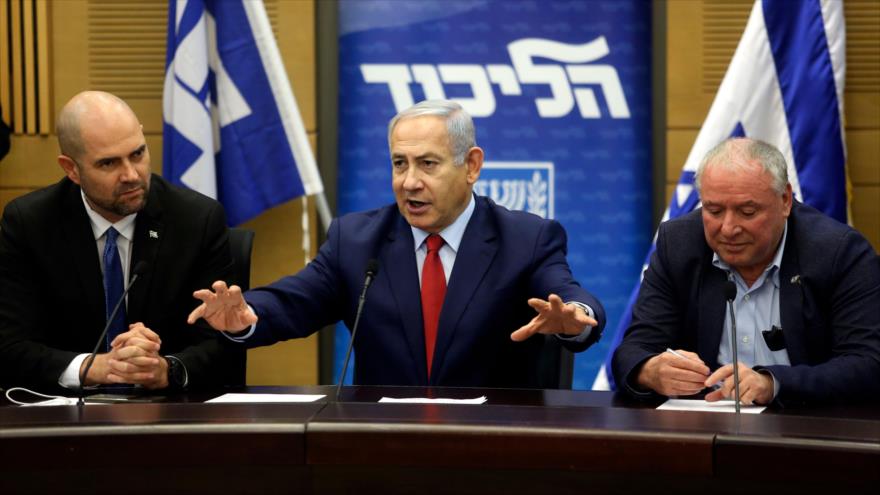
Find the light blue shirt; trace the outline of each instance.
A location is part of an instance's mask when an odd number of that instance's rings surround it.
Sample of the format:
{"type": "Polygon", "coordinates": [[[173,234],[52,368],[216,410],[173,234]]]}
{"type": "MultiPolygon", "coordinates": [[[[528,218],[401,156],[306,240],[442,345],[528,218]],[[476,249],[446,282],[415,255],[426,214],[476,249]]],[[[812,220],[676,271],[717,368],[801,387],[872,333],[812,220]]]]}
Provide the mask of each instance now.
{"type": "MultiPolygon", "coordinates": [[[[787,233],[787,221],[781,241],[773,259],[756,281],[749,287],[737,271],[733,269],[715,253],[712,262],[714,266],[726,272],[729,278],[735,282],[738,292],[733,303],[736,318],[737,348],[738,360],[749,367],[775,365],[790,365],[787,349],[776,351],[770,350],[761,332],[770,329],[774,326],[781,328],[779,297],[780,287],[779,274],[787,233]]],[[[732,350],[730,342],[731,328],[731,318],[729,306],[727,306],[721,341],[718,354],[718,363],[722,365],[733,363],[732,350]]],[[[778,384],[774,376],[774,398],[778,392],[778,384]]]]}

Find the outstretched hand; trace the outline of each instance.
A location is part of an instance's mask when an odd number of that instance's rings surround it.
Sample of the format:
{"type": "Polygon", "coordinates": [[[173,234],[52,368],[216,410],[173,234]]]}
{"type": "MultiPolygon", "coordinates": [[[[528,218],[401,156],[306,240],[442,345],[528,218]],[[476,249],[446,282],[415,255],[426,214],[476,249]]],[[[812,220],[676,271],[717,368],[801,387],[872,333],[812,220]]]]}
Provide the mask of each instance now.
{"type": "Polygon", "coordinates": [[[244,330],[257,322],[258,317],[245,302],[240,287],[233,285],[229,288],[224,281],[216,281],[212,286],[213,291],[209,289],[199,290],[193,293],[193,297],[203,302],[191,312],[186,322],[193,325],[199,318],[203,318],[210,326],[217,330],[235,332],[244,330]]]}
{"type": "Polygon", "coordinates": [[[565,304],[558,295],[551,294],[547,301],[536,298],[529,299],[527,303],[539,313],[527,324],[512,333],[510,338],[514,341],[524,341],[536,333],[545,334],[563,334],[571,336],[579,335],[587,326],[597,326],[598,322],[589,316],[580,308],[571,304],[565,304]]]}

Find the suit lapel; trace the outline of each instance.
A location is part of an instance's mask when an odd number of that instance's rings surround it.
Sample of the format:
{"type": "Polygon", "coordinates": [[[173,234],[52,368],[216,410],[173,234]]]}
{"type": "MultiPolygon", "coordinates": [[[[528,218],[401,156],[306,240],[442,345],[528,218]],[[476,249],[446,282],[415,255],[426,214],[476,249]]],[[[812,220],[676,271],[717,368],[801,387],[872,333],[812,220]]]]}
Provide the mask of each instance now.
{"type": "Polygon", "coordinates": [[[70,190],[65,200],[66,204],[63,215],[67,217],[62,226],[67,246],[70,246],[70,264],[76,267],[76,271],[81,284],[89,313],[100,315],[101,322],[106,319],[105,297],[100,262],[98,257],[96,243],[90,221],[85,209],[79,187],[70,182],[70,190]]]}
{"type": "Polygon", "coordinates": [[[709,261],[701,264],[705,268],[701,276],[698,312],[699,316],[697,333],[698,349],[698,354],[712,371],[718,367],[717,357],[723,333],[723,329],[726,313],[726,302],[724,296],[724,285],[727,280],[727,275],[722,271],[711,265],[711,251],[709,251],[709,261]]]}
{"type": "Polygon", "coordinates": [[[128,300],[128,316],[129,322],[143,321],[145,317],[143,310],[147,302],[147,298],[156,268],[156,261],[160,245],[164,237],[165,232],[161,217],[162,210],[157,189],[159,185],[156,181],[152,181],[149,199],[146,206],[137,216],[134,234],[132,252],[129,267],[132,272],[140,261],[147,261],[148,269],[130,289],[128,300]]]}
{"type": "Polygon", "coordinates": [[[806,335],[803,309],[804,301],[803,281],[801,280],[799,263],[794,232],[794,218],[790,217],[785,249],[780,269],[779,284],[779,301],[780,321],[785,339],[786,348],[791,365],[794,365],[807,362],[808,357],[804,337],[806,335]]]}
{"type": "Polygon", "coordinates": [[[412,359],[416,366],[415,375],[419,377],[420,383],[427,383],[427,363],[425,353],[425,344],[418,274],[411,228],[402,216],[398,216],[395,228],[391,232],[388,237],[389,243],[388,249],[383,251],[381,264],[388,273],[388,278],[392,293],[396,303],[403,327],[403,331],[412,359]]]}
{"type": "Polygon", "coordinates": [[[489,218],[488,206],[477,197],[474,213],[466,228],[455,259],[440,317],[431,376],[431,383],[437,383],[441,377],[445,359],[461,318],[496,254],[498,245],[496,228],[489,218]]]}

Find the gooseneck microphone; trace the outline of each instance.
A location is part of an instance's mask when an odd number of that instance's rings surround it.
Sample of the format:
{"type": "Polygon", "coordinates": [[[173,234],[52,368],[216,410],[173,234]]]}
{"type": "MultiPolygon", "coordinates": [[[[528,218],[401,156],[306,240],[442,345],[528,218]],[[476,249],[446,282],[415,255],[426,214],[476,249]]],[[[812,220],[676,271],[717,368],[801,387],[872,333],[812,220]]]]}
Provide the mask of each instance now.
{"type": "Polygon", "coordinates": [[[355,319],[347,351],[337,385],[335,399],[338,403],[340,393],[347,370],[351,353],[363,307],[367,290],[373,281],[378,271],[378,260],[371,258],[367,263],[363,288],[360,295],[355,319]]]}
{"type": "Polygon", "coordinates": [[[737,294],[737,288],[734,281],[729,280],[725,283],[724,290],[725,298],[727,301],[731,318],[731,325],[730,340],[732,352],[734,379],[735,383],[734,387],[735,391],[735,413],[740,414],[740,392],[739,381],[737,347],[738,340],[737,339],[735,313],[733,303],[737,294]]]}
{"type": "Polygon", "coordinates": [[[149,269],[149,263],[143,260],[138,262],[132,270],[129,282],[119,300],[115,306],[102,331],[91,354],[86,359],[86,364],[80,375],[79,399],[77,405],[80,406],[84,404],[85,386],[85,379],[93,363],[100,348],[104,341],[109,328],[122,304],[124,302],[129,291],[137,279],[149,269]]]}

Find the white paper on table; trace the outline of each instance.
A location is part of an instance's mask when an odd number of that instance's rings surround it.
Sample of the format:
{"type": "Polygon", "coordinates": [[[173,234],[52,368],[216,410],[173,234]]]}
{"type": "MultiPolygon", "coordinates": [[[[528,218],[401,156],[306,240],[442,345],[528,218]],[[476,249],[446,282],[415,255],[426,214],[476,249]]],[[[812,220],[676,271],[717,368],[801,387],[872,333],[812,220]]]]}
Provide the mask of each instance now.
{"type": "MultiPolygon", "coordinates": [[[[707,402],[701,399],[670,399],[656,408],[659,410],[696,411],[735,413],[735,406],[734,401],[729,400],[725,400],[714,402],[707,402]]],[[[759,414],[765,410],[767,406],[749,405],[741,405],[740,412],[747,414],[759,414]]]]}
{"type": "Polygon", "coordinates": [[[488,401],[486,396],[482,396],[477,398],[469,399],[435,398],[398,398],[382,397],[378,402],[391,403],[430,403],[453,404],[482,404],[488,401]]]}
{"type": "Polygon", "coordinates": [[[228,393],[207,401],[207,403],[301,403],[314,402],[322,398],[326,397],[326,395],[289,394],[257,394],[235,393],[228,393]]]}

